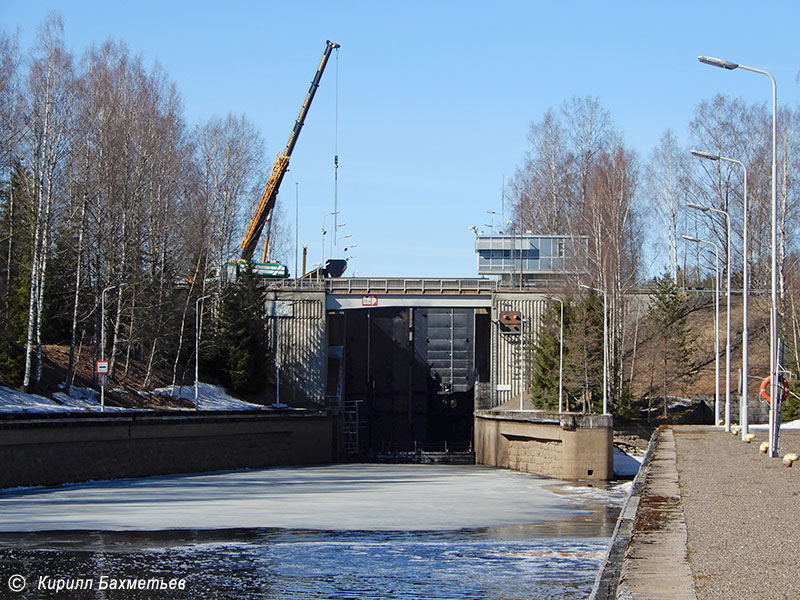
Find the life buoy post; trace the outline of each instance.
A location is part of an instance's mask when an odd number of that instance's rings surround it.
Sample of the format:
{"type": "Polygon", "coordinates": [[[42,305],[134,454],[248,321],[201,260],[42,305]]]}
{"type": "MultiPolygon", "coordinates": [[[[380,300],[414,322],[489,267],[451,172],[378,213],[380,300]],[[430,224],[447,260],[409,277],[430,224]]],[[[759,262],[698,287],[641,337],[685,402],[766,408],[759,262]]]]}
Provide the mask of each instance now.
{"type": "MultiPolygon", "coordinates": [[[[769,404],[771,402],[770,393],[771,376],[767,376],[762,382],[760,386],[760,394],[763,400],[769,404]]],[[[779,400],[779,404],[785,401],[789,395],[789,386],[788,382],[785,378],[781,378],[784,391],[779,400]]]]}

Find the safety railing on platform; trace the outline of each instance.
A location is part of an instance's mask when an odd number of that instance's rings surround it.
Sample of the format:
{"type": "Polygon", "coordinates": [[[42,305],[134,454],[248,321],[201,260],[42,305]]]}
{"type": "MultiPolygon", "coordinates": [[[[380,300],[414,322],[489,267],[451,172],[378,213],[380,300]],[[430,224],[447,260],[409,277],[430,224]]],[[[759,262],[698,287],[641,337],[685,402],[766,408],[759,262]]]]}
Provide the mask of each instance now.
{"type": "Polygon", "coordinates": [[[327,292],[335,294],[368,294],[373,293],[396,294],[474,294],[489,293],[497,290],[497,281],[488,279],[448,279],[406,278],[332,278],[327,280],[327,292]]]}

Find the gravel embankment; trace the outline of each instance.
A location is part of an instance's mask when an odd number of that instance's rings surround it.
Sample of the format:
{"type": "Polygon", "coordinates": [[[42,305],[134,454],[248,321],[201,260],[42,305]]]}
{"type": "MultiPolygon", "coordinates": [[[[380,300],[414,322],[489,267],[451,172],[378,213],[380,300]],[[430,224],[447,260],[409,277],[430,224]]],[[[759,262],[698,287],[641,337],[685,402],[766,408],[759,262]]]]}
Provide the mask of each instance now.
{"type": "MultiPolygon", "coordinates": [[[[800,598],[800,463],[785,469],[780,458],[771,458],[759,453],[760,442],[768,440],[766,431],[754,431],[757,439],[749,444],[724,431],[692,426],[675,426],[674,431],[676,443],[678,476],[688,536],[688,558],[694,577],[698,599],[749,598],[763,600],[800,598]]],[[[781,433],[781,456],[789,452],[800,453],[800,430],[788,430],[781,433]]]]}

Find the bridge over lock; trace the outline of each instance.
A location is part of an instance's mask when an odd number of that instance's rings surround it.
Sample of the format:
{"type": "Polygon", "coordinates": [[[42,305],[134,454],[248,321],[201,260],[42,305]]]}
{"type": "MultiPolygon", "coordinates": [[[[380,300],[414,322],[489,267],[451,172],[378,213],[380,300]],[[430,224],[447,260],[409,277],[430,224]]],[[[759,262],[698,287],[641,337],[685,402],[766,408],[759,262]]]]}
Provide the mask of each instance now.
{"type": "Polygon", "coordinates": [[[550,302],[542,291],[506,289],[489,279],[333,278],[320,281],[287,281],[270,288],[266,310],[269,321],[269,342],[275,350],[281,376],[282,402],[310,401],[341,410],[343,451],[350,456],[370,457],[389,452],[474,450],[478,462],[566,478],[609,479],[611,475],[611,417],[518,412],[522,403],[520,383],[524,369],[518,349],[521,336],[505,334],[497,323],[501,312],[518,311],[528,332],[536,332],[550,302]]]}

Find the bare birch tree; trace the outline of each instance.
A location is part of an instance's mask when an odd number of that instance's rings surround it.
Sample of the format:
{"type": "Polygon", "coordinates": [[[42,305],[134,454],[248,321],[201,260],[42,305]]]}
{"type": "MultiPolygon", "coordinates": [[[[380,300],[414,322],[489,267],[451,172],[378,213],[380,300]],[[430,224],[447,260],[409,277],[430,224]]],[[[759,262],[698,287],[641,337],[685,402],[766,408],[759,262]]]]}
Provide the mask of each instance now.
{"type": "Polygon", "coordinates": [[[23,386],[27,389],[40,381],[42,366],[42,319],[47,269],[52,242],[51,233],[53,213],[59,208],[58,204],[63,201],[61,176],[69,148],[71,135],[74,82],[72,60],[63,43],[63,26],[59,17],[50,16],[40,30],[37,50],[32,60],[27,82],[29,103],[27,119],[29,126],[25,142],[26,161],[29,166],[24,184],[28,197],[33,201],[34,226],[30,272],[30,288],[26,348],[26,359],[23,386]]]}
{"type": "Polygon", "coordinates": [[[7,217],[5,236],[6,259],[5,264],[5,287],[4,302],[8,304],[11,287],[15,218],[14,185],[12,179],[22,131],[22,121],[20,113],[21,103],[19,77],[19,58],[18,35],[11,35],[0,31],[0,137],[3,148],[0,170],[0,181],[7,183],[7,204],[5,213],[7,217]]]}
{"type": "Polygon", "coordinates": [[[197,128],[194,134],[201,179],[199,192],[202,210],[197,216],[201,221],[205,220],[210,234],[207,238],[213,246],[208,249],[207,267],[222,271],[226,262],[239,254],[238,246],[250,211],[258,199],[256,190],[260,187],[263,153],[263,144],[253,125],[244,117],[230,114],[223,119],[214,118],[197,128]]]}
{"type": "Polygon", "coordinates": [[[521,231],[532,230],[545,234],[566,234],[568,230],[570,203],[571,170],[570,165],[571,158],[566,147],[566,133],[553,110],[548,110],[540,123],[531,123],[528,135],[529,147],[522,166],[518,168],[510,184],[512,196],[518,199],[515,205],[515,217],[521,231]]]}
{"type": "Polygon", "coordinates": [[[660,227],[666,234],[666,241],[669,271],[677,285],[679,272],[678,241],[684,230],[685,204],[687,195],[686,186],[687,151],[681,148],[673,130],[667,130],[662,136],[657,147],[652,151],[646,172],[647,189],[645,193],[652,199],[651,207],[657,216],[660,227]]]}

